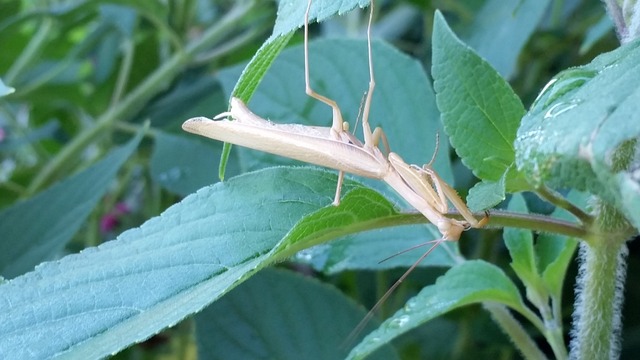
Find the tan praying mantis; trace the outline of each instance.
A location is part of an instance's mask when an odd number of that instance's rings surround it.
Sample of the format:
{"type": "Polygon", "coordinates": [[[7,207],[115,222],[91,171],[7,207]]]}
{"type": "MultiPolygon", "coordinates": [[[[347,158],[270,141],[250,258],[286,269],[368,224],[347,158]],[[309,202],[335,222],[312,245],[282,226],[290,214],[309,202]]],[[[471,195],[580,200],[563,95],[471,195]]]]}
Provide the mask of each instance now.
{"type": "Polygon", "coordinates": [[[453,188],[446,184],[431,167],[433,160],[424,166],[408,165],[398,154],[391,152],[385,155],[377,145],[381,138],[386,145],[386,138],[380,127],[372,131],[369,122],[369,116],[375,83],[371,45],[371,26],[374,5],[372,0],[367,33],[369,75],[370,79],[362,114],[364,143],[350,133],[348,123],[344,121],[340,109],[335,101],[315,92],[311,87],[309,77],[308,27],[311,4],[309,0],[305,14],[304,33],[304,62],[306,94],[330,106],[333,114],[332,127],[321,127],[296,124],[279,124],[268,121],[255,114],[238,98],[231,98],[230,111],[222,113],[212,119],[198,117],[187,120],[182,126],[184,130],[214,139],[338,170],[339,174],[334,205],[339,204],[344,172],[384,181],[412,206],[436,226],[442,235],[387,292],[374,308],[381,304],[408,274],[442,241],[457,241],[465,229],[483,227],[489,219],[487,215],[479,222],[453,188]],[[457,209],[464,220],[459,220],[448,217],[449,202],[457,209]]]}

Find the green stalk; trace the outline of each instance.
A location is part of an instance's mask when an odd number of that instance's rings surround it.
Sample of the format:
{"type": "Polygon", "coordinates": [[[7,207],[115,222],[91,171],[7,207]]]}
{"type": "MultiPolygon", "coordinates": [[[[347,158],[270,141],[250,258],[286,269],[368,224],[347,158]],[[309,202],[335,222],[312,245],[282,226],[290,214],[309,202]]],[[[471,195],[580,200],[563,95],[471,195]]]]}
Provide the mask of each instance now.
{"type": "Polygon", "coordinates": [[[177,52],[143,82],[114,107],[97,119],[94,126],[85,130],[77,136],[54,157],[42,170],[30,184],[24,196],[31,196],[49,182],[63,167],[71,162],[88,145],[95,142],[97,138],[105,134],[114,123],[141,109],[144,105],[148,101],[173,80],[177,74],[183,70],[199,52],[228,35],[229,30],[236,26],[239,20],[249,13],[253,6],[254,2],[248,4],[244,3],[233,10],[182,51],[177,52]]]}
{"type": "Polygon", "coordinates": [[[133,43],[130,39],[126,39],[124,42],[122,47],[124,56],[123,55],[122,65],[119,72],[117,77],[115,89],[112,95],[110,107],[115,107],[120,100],[125,91],[126,84],[130,76],[132,66],[135,52],[135,47],[133,43]]]}
{"type": "Polygon", "coordinates": [[[633,232],[633,228],[625,220],[614,208],[604,203],[600,203],[598,222],[597,227],[590,238],[580,244],[579,258],[580,266],[577,282],[575,310],[573,316],[573,324],[570,354],[572,359],[618,359],[620,354],[621,311],[623,300],[624,281],[626,273],[626,256],[628,252],[625,241],[633,232]]]}
{"type": "Polygon", "coordinates": [[[521,353],[525,359],[547,359],[547,358],[519,322],[515,319],[504,305],[490,302],[483,302],[483,306],[491,315],[493,319],[508,336],[521,353]]]}
{"type": "Polygon", "coordinates": [[[546,187],[542,187],[536,190],[536,194],[545,200],[551,203],[556,206],[566,210],[572,214],[584,224],[589,225],[593,223],[593,217],[583,211],[578,207],[573,204],[565,198],[557,194],[553,191],[546,187]]]}
{"type": "Polygon", "coordinates": [[[27,46],[17,59],[13,63],[11,67],[4,76],[4,80],[7,85],[18,85],[14,83],[22,74],[29,65],[38,58],[42,49],[46,45],[46,41],[52,30],[54,22],[51,18],[44,18],[37,32],[33,36],[27,46]]]}

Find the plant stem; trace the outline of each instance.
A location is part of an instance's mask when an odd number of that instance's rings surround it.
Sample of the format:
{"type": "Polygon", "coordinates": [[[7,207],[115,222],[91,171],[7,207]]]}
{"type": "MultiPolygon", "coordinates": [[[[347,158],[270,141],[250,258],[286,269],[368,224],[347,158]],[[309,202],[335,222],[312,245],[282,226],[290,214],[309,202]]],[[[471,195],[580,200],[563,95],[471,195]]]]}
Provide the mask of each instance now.
{"type": "Polygon", "coordinates": [[[37,32],[31,39],[28,45],[20,55],[13,63],[11,67],[4,76],[4,80],[7,85],[17,85],[15,82],[30,64],[37,58],[45,44],[47,39],[55,22],[50,18],[44,18],[37,32]]]}
{"type": "Polygon", "coordinates": [[[122,50],[124,54],[121,67],[119,72],[117,78],[115,89],[112,96],[110,108],[116,106],[125,90],[127,82],[129,78],[133,62],[134,55],[135,51],[135,47],[133,43],[130,39],[125,39],[122,45],[122,50]]]}
{"type": "Polygon", "coordinates": [[[600,244],[594,247],[586,243],[581,243],[579,255],[581,262],[579,280],[576,291],[577,297],[574,315],[574,328],[572,332],[571,353],[573,359],[615,359],[619,357],[619,347],[620,343],[622,294],[626,268],[625,259],[628,251],[625,244],[600,244]]]}
{"type": "Polygon", "coordinates": [[[551,203],[556,206],[566,210],[572,214],[584,224],[589,225],[593,223],[593,217],[585,212],[581,209],[573,204],[563,197],[558,195],[549,189],[545,187],[540,188],[535,191],[541,198],[551,203]]]}
{"type": "Polygon", "coordinates": [[[623,289],[626,272],[626,263],[625,259],[628,252],[625,241],[634,231],[622,216],[611,206],[600,201],[598,210],[599,214],[597,227],[592,236],[580,244],[579,259],[581,263],[577,281],[575,310],[573,316],[573,324],[571,346],[571,359],[615,359],[619,357],[620,347],[621,317],[621,309],[623,301],[623,289]]]}
{"type": "Polygon", "coordinates": [[[514,318],[505,306],[496,303],[484,302],[483,306],[491,315],[494,320],[509,337],[523,355],[525,359],[547,359],[547,358],[528,334],[526,330],[522,328],[521,324],[514,318]]]}
{"type": "Polygon", "coordinates": [[[554,318],[551,326],[547,323],[545,334],[545,338],[548,342],[552,349],[557,359],[567,359],[568,355],[566,345],[564,341],[564,333],[563,335],[561,320],[562,322],[562,317],[554,318]],[[560,323],[559,325],[556,323],[560,323]]]}
{"type": "Polygon", "coordinates": [[[107,132],[113,123],[134,113],[144,106],[144,104],[156,94],[165,88],[175,76],[187,66],[196,54],[224,37],[237,23],[243,17],[252,9],[254,2],[239,5],[192,43],[188,45],[184,51],[178,51],[159,68],[114,107],[110,109],[96,120],[95,126],[87,129],[78,135],[53,158],[32,181],[24,195],[28,197],[36,192],[51,180],[62,167],[70,163],[88,145],[107,132]]]}
{"type": "MultiPolygon", "coordinates": [[[[583,238],[589,233],[583,226],[579,224],[559,219],[544,215],[516,213],[514,212],[491,210],[489,222],[486,227],[491,228],[497,228],[510,227],[533,230],[539,232],[555,233],[572,237],[583,238]]],[[[452,218],[463,220],[462,216],[458,213],[454,211],[450,211],[446,215],[452,218]]],[[[483,213],[474,214],[476,218],[480,218],[485,215],[483,213]]]]}
{"type": "MultiPolygon", "coordinates": [[[[313,242],[300,242],[305,244],[301,246],[294,244],[286,244],[287,248],[278,253],[278,258],[285,259],[292,256],[297,252],[308,247],[326,242],[333,239],[351,234],[370,230],[403,225],[428,223],[428,220],[420,213],[416,212],[408,214],[406,213],[392,215],[374,219],[367,221],[359,222],[353,226],[328,229],[321,234],[315,233],[313,242]]],[[[588,232],[581,225],[547,216],[507,212],[505,211],[492,211],[490,215],[490,221],[488,227],[495,228],[512,227],[555,233],[572,237],[584,238],[588,232]]],[[[459,212],[451,211],[444,215],[456,219],[463,219],[459,212]]],[[[474,214],[478,219],[485,215],[481,213],[479,214],[474,214]]]]}

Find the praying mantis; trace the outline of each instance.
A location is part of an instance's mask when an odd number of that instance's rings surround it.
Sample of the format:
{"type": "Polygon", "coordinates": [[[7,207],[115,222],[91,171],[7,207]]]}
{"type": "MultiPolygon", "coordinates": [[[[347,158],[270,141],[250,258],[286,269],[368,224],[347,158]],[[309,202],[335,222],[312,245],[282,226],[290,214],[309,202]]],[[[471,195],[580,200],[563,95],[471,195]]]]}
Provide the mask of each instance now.
{"type": "Polygon", "coordinates": [[[309,72],[308,31],[309,15],[312,0],[309,0],[305,14],[304,33],[304,46],[305,90],[308,95],[332,107],[332,127],[311,126],[296,124],[279,124],[268,121],[255,114],[238,98],[232,98],[229,111],[221,113],[212,119],[197,117],[187,120],[181,127],[186,131],[214,139],[338,170],[339,174],[333,205],[339,205],[340,193],[345,172],[384,181],[412,206],[436,226],[446,241],[457,241],[465,229],[483,227],[488,219],[477,220],[453,188],[446,184],[431,167],[431,162],[421,167],[407,164],[400,155],[390,151],[386,156],[379,148],[378,144],[381,138],[386,144],[386,138],[380,127],[372,131],[369,122],[369,116],[373,92],[375,87],[370,31],[374,5],[372,0],[367,35],[370,82],[363,107],[362,120],[364,143],[349,132],[349,123],[344,121],[337,102],[314,91],[310,85],[309,72]],[[449,201],[458,210],[464,220],[451,219],[445,215],[449,208],[449,201]]]}
{"type": "Polygon", "coordinates": [[[304,55],[305,91],[307,95],[324,103],[332,108],[332,123],[330,127],[309,126],[297,124],[279,124],[266,120],[255,114],[238,98],[231,98],[229,111],[220,114],[211,119],[199,117],[189,119],[182,126],[185,131],[222,141],[338,170],[339,174],[333,205],[339,205],[340,193],[345,172],[365,177],[382,180],[438,228],[442,235],[387,292],[374,308],[384,301],[389,295],[424,258],[443,241],[457,241],[465,229],[482,227],[488,222],[488,215],[479,221],[452,187],[445,183],[431,166],[433,159],[423,166],[409,165],[397,154],[388,150],[386,154],[378,147],[380,139],[388,147],[386,137],[379,127],[372,131],[369,120],[372,97],[376,85],[374,76],[371,43],[371,26],[374,5],[372,0],[367,33],[369,78],[370,78],[362,113],[363,142],[349,132],[349,125],[344,120],[337,102],[314,91],[311,86],[309,76],[308,28],[311,4],[309,0],[306,8],[304,27],[304,55]],[[447,217],[450,202],[458,211],[464,220],[447,217]]]}

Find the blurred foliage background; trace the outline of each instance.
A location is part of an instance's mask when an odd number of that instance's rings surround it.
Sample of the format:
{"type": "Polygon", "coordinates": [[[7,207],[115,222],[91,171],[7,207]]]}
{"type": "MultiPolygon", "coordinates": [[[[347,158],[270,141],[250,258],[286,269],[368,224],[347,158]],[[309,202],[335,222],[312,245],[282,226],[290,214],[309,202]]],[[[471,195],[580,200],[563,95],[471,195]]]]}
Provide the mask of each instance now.
{"type": "MultiPolygon", "coordinates": [[[[98,0],[38,1],[0,0],[0,69],[0,93],[10,87],[16,91],[0,99],[0,209],[6,209],[93,164],[128,139],[148,121],[151,126],[137,152],[124,165],[88,216],[80,219],[79,230],[50,258],[102,243],[156,215],[186,195],[216,181],[221,144],[185,134],[179,129],[183,121],[192,116],[210,116],[226,110],[228,97],[217,78],[220,70],[247,62],[271,32],[278,5],[272,1],[185,0],[106,1],[98,0]]],[[[523,40],[512,62],[498,69],[528,106],[552,76],[569,67],[587,63],[597,55],[620,46],[600,0],[552,0],[531,35],[523,40]]],[[[431,28],[435,8],[441,10],[458,35],[485,56],[498,59],[512,55],[493,52],[474,36],[480,26],[499,26],[502,19],[490,17],[499,13],[500,2],[488,0],[380,0],[375,17],[374,34],[421,61],[430,70],[431,28]]],[[[194,358],[193,324],[186,322],[124,352],[117,357],[156,358],[194,358]]],[[[640,350],[640,314],[632,306],[640,297],[637,286],[638,241],[631,244],[624,322],[623,357],[640,350]]],[[[355,12],[312,26],[313,37],[362,37],[366,26],[366,14],[355,12]]],[[[357,282],[373,284],[381,279],[370,274],[345,274],[328,280],[347,288],[357,282]]],[[[499,334],[482,342],[486,347],[511,348],[499,334]]],[[[475,336],[489,320],[486,316],[470,325],[469,336],[475,336]]],[[[414,277],[422,283],[439,272],[422,270],[414,277]]],[[[468,170],[455,175],[470,187],[474,181],[468,170]]],[[[232,158],[227,177],[244,171],[232,158]]],[[[415,336],[434,336],[438,321],[415,336]]],[[[567,284],[567,306],[572,304],[572,284],[567,284]]],[[[411,280],[397,297],[413,292],[411,280]]],[[[452,313],[452,319],[474,309],[470,308],[452,313]]],[[[56,209],[42,209],[43,218],[56,209]]],[[[298,32],[291,44],[303,41],[298,32]]],[[[506,359],[515,354],[503,349],[506,359]]],[[[538,212],[550,211],[539,204],[538,212]]],[[[369,303],[378,295],[370,294],[369,303]]]]}

